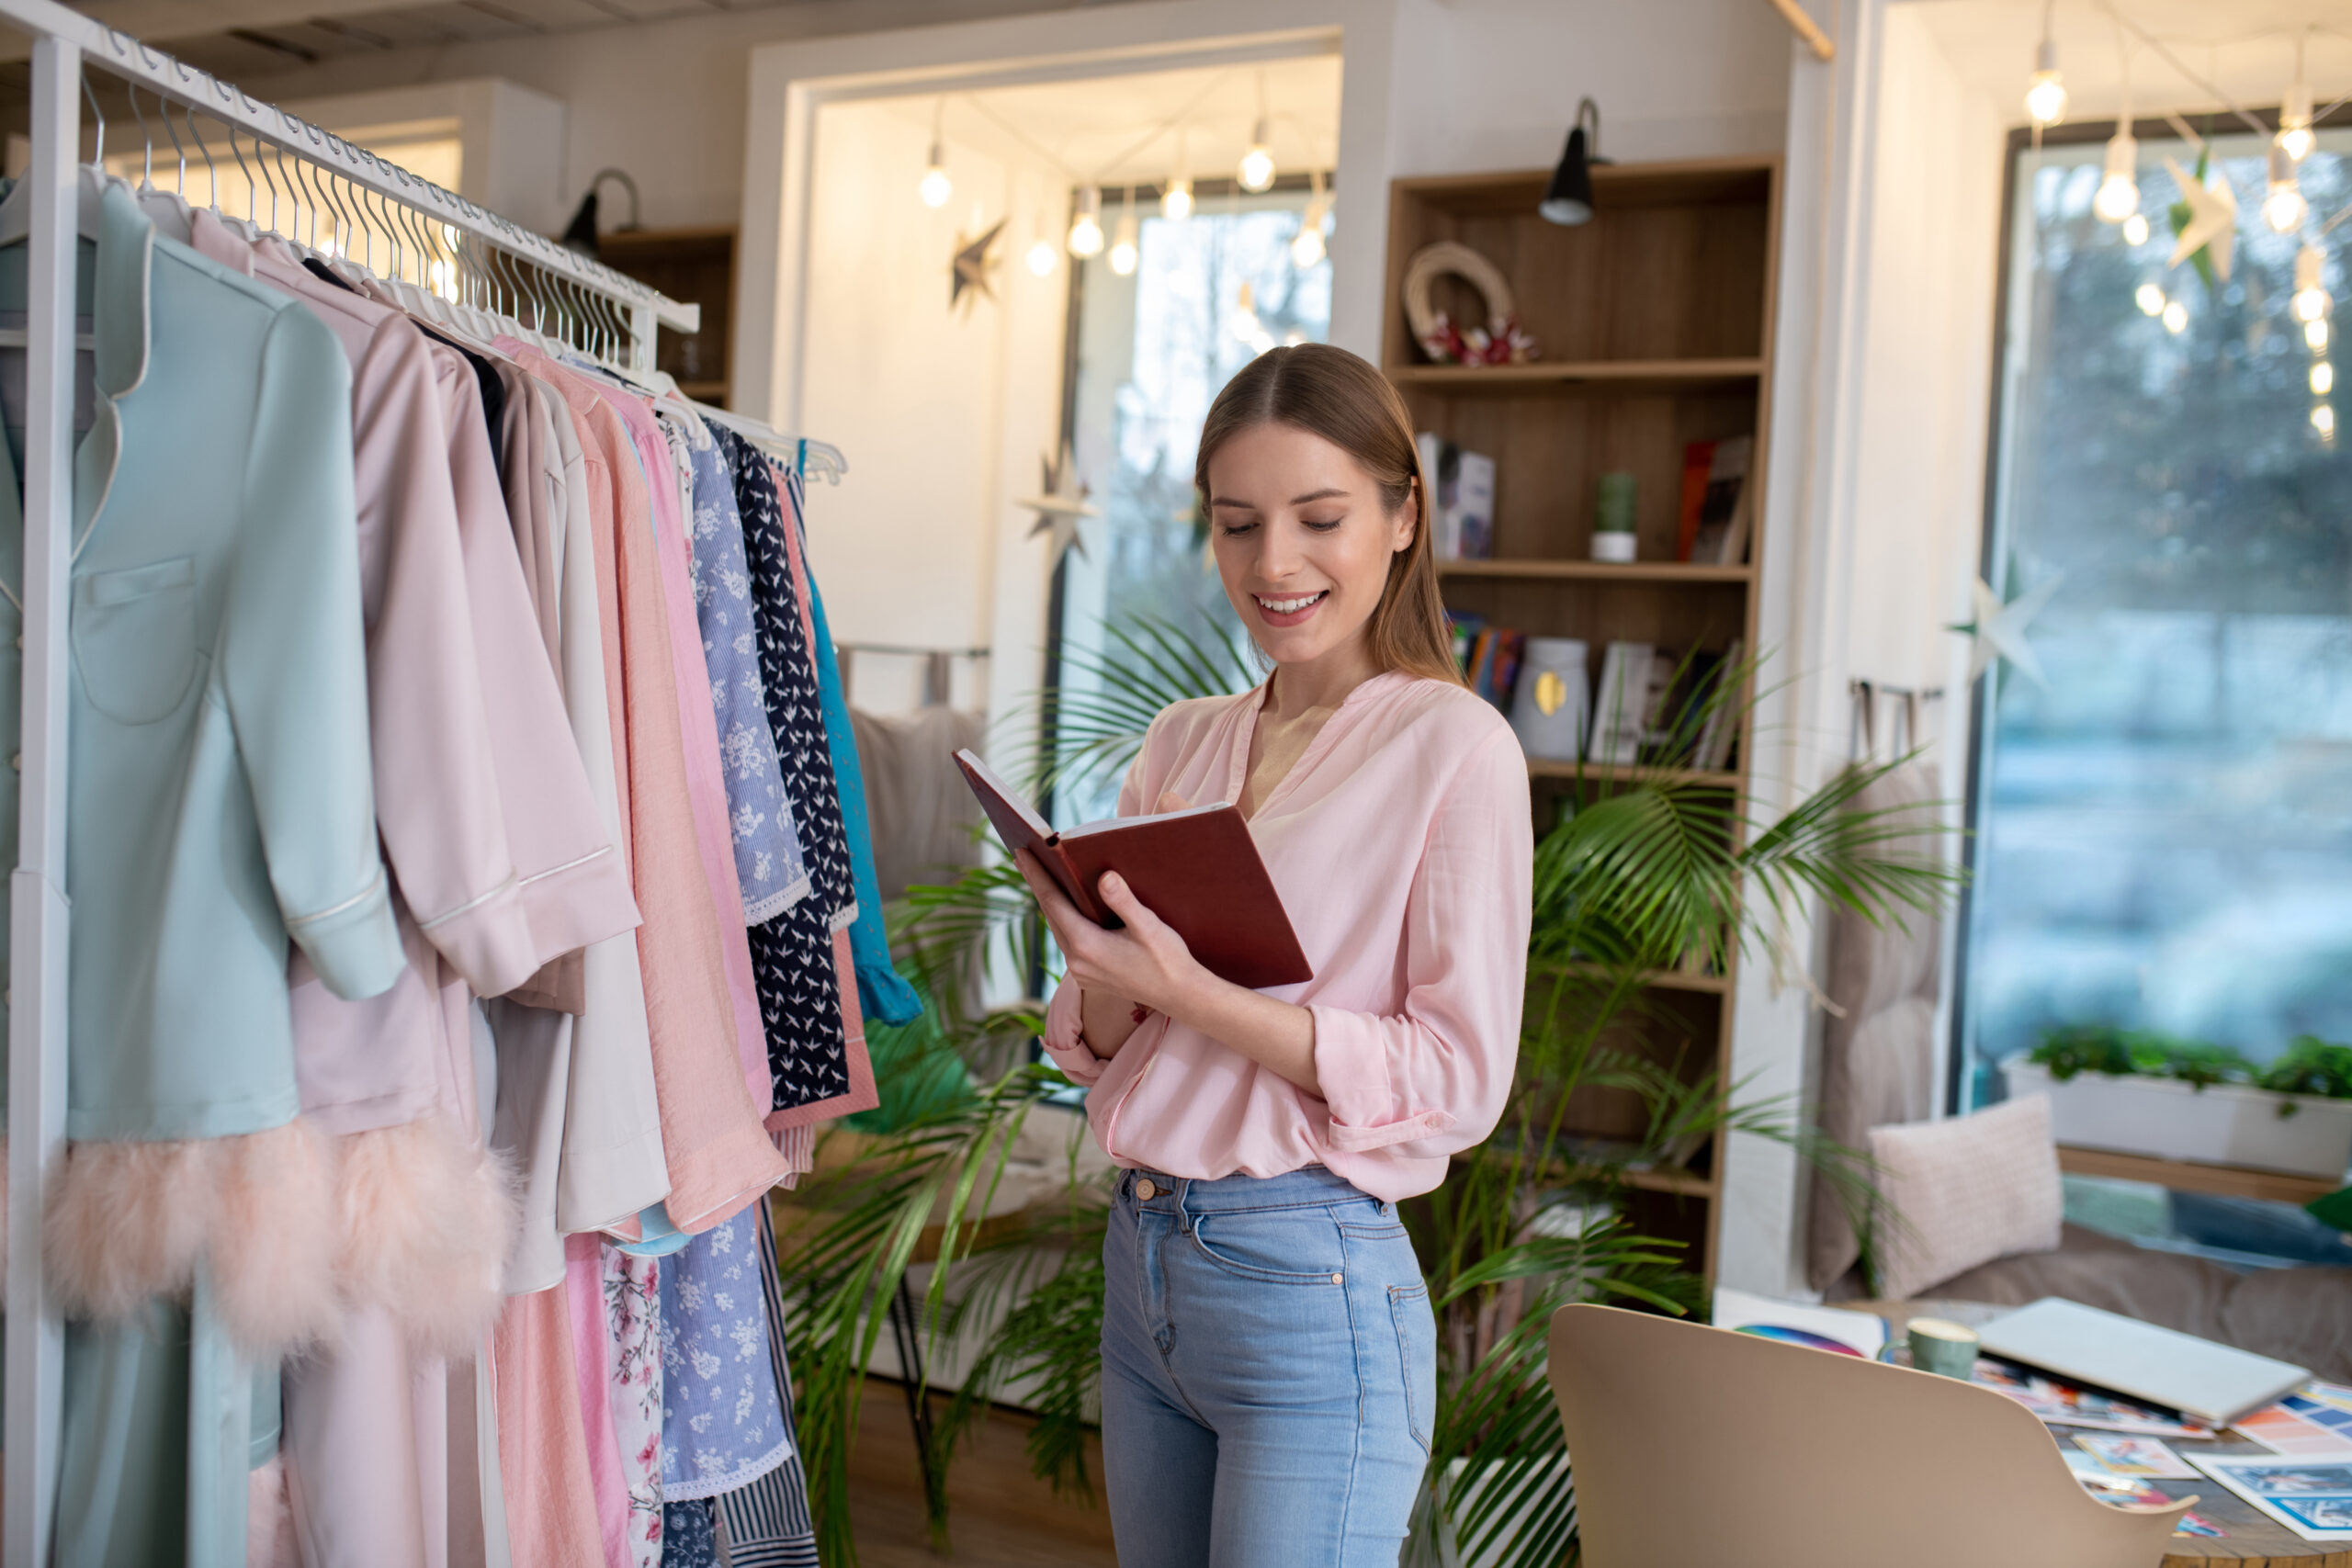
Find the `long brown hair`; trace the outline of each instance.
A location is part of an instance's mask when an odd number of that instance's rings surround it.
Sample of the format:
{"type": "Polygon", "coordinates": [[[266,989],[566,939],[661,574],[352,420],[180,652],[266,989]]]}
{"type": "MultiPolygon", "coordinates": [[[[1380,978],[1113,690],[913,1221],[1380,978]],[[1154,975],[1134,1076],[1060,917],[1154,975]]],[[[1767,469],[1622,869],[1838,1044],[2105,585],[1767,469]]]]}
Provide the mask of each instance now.
{"type": "Polygon", "coordinates": [[[1461,684],[1430,544],[1433,492],[1419,464],[1411,417],[1399,393],[1375,367],[1352,353],[1322,344],[1269,348],[1227,382],[1208,411],[1197,450],[1195,482],[1204,516],[1208,513],[1210,460],[1224,444],[1243,431],[1269,423],[1292,426],[1328,440],[1352,457],[1376,484],[1385,511],[1392,516],[1417,492],[1420,502],[1412,538],[1406,547],[1392,554],[1383,591],[1365,629],[1375,667],[1461,684]]]}

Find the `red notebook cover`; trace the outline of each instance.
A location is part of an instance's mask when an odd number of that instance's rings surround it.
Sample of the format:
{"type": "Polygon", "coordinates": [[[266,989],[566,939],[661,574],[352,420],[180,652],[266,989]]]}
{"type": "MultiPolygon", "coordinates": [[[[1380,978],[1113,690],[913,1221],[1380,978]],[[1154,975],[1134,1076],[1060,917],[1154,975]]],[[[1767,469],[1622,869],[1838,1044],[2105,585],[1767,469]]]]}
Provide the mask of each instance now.
{"type": "Polygon", "coordinates": [[[954,758],[1009,851],[1030,851],[1081,911],[1107,930],[1121,924],[1095,892],[1101,874],[1116,870],[1140,902],[1173,929],[1205,968],[1232,983],[1254,989],[1304,983],[1314,976],[1244,820],[1236,807],[1223,803],[1178,812],[1091,823],[1057,833],[967,749],[954,758]]]}

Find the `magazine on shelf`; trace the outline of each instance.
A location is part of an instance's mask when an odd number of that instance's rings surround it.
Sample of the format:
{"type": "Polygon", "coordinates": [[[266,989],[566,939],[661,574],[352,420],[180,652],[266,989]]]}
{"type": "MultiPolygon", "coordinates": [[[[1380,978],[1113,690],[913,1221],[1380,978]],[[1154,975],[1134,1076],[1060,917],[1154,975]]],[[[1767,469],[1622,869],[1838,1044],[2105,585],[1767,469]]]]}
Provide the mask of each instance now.
{"type": "Polygon", "coordinates": [[[1484,559],[1492,557],[1496,466],[1492,457],[1466,450],[1431,432],[1421,432],[1416,438],[1418,455],[1432,494],[1431,543],[1436,558],[1442,560],[1484,559]]]}
{"type": "Polygon", "coordinates": [[[1656,654],[1652,644],[1620,641],[1608,644],[1595,696],[1594,713],[1587,744],[1586,761],[1601,765],[1631,764],[1638,761],[1651,704],[1651,687],[1656,654]]]}

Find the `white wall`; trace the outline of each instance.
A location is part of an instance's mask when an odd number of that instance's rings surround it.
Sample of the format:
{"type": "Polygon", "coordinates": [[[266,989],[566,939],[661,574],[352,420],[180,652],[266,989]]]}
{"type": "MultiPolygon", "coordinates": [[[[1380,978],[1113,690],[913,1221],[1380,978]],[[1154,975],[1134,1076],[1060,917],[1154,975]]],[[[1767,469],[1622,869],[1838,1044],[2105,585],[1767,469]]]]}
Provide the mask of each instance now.
{"type": "MultiPolygon", "coordinates": [[[[1792,56],[1762,624],[1782,687],[1759,710],[1759,809],[1781,807],[1823,782],[1848,760],[1850,677],[1949,692],[1922,727],[1950,797],[1964,787],[1966,643],[1944,628],[1966,618],[1981,526],[2006,107],[1958,73],[1910,0],[1866,0],[1839,6],[1836,66],[1792,56]]],[[[1788,1149],[1743,1135],[1731,1147],[1720,1275],[1727,1283],[1779,1293],[1800,1293],[1804,1173],[1788,1149]]],[[[1751,1098],[1807,1093],[1807,1061],[1820,1025],[1795,972],[1817,966],[1816,931],[1799,921],[1781,933],[1776,959],[1743,971],[1733,1073],[1751,1098]]]]}
{"type": "MultiPolygon", "coordinates": [[[[1064,266],[1039,279],[1021,262],[1032,214],[1061,210],[1068,199],[1058,176],[950,144],[956,194],[937,211],[914,200],[914,175],[923,165],[930,127],[898,106],[870,101],[828,106],[818,116],[807,320],[803,423],[848,453],[852,476],[839,490],[818,486],[810,496],[811,557],[825,586],[830,624],[839,640],[931,647],[992,646],[1025,690],[1037,684],[1045,552],[1009,526],[1007,501],[1035,491],[1040,442],[1050,441],[1057,421],[1068,276],[1064,266]],[[990,222],[1011,212],[993,299],[949,308],[949,265],[959,231],[972,233],[976,205],[990,222]],[[1034,612],[1000,634],[994,611],[1004,572],[1018,580],[1014,601],[1034,612]]],[[[912,660],[862,657],[857,674],[861,705],[887,710],[911,705],[922,671],[912,660]]]]}

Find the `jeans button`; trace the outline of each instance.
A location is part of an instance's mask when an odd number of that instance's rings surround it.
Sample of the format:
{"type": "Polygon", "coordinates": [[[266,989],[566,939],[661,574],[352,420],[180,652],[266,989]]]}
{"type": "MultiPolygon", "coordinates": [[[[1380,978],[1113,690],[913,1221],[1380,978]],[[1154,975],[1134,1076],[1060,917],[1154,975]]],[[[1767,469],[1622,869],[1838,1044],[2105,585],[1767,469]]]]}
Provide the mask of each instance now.
{"type": "Polygon", "coordinates": [[[1155,1183],[1148,1179],[1137,1179],[1135,1188],[1135,1193],[1138,1200],[1148,1201],[1157,1196],[1159,1190],[1155,1183]]]}
{"type": "Polygon", "coordinates": [[[1331,1282],[1337,1285],[1344,1283],[1344,1275],[1340,1272],[1334,1272],[1331,1276],[1331,1282]]]}

